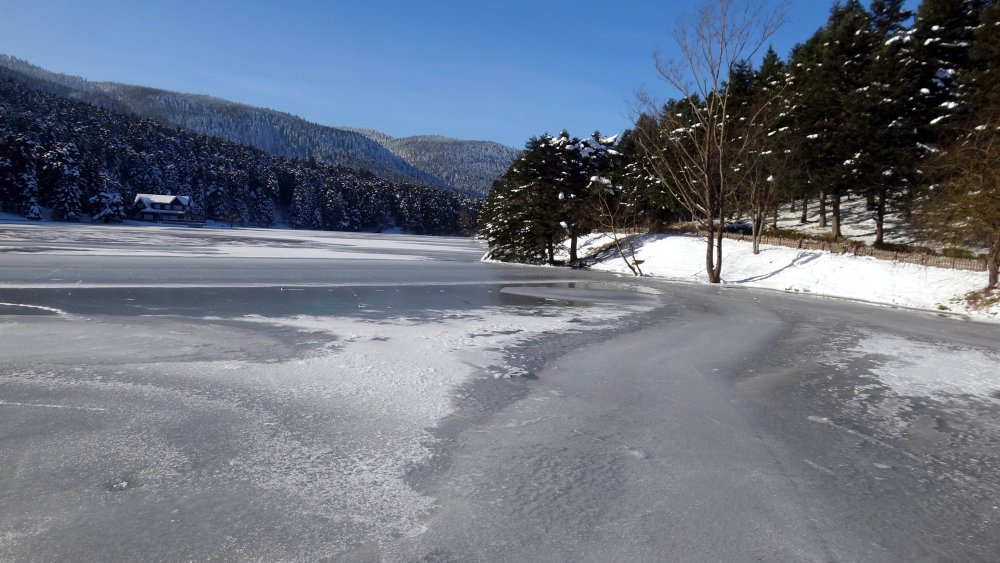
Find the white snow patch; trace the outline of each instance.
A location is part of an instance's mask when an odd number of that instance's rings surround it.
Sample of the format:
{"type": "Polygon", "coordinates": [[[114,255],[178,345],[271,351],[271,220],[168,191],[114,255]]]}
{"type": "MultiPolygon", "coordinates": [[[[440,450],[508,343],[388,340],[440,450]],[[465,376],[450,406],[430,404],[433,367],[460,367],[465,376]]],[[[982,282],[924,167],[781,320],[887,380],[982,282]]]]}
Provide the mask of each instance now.
{"type": "Polygon", "coordinates": [[[1000,355],[983,350],[931,344],[880,333],[872,333],[866,335],[849,354],[849,358],[869,355],[887,358],[886,362],[870,371],[896,394],[902,396],[972,396],[984,399],[994,398],[1000,391],[1000,355]]]}
{"type": "MultiPolygon", "coordinates": [[[[723,243],[723,265],[722,276],[724,285],[763,288],[857,300],[917,309],[958,311],[982,320],[1000,320],[1000,305],[987,310],[969,311],[961,300],[965,295],[986,286],[987,273],[930,267],[827,252],[762,245],[760,255],[753,255],[751,242],[725,239],[723,243]]],[[[634,258],[641,260],[644,274],[680,281],[707,283],[705,263],[705,239],[690,235],[642,235],[634,258]]],[[[613,240],[609,234],[594,234],[579,239],[580,256],[586,256],[608,245],[613,240]]],[[[592,267],[597,270],[631,274],[620,257],[615,253],[592,267]]]]}
{"type": "MultiPolygon", "coordinates": [[[[14,303],[0,302],[0,306],[35,309],[53,313],[63,316],[69,316],[69,313],[61,309],[44,306],[33,305],[14,303]]],[[[5,325],[0,325],[0,328],[6,327],[11,325],[3,324],[5,325]]]]}

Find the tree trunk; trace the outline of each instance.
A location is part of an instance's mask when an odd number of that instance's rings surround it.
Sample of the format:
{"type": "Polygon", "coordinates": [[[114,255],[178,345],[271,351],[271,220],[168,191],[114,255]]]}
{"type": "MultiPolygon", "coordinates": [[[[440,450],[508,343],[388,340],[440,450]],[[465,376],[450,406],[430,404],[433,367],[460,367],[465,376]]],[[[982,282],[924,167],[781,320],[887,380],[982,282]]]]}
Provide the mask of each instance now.
{"type": "Polygon", "coordinates": [[[995,231],[991,234],[990,249],[987,257],[988,275],[988,281],[987,290],[991,290],[996,288],[1000,282],[1000,231],[995,231]]]}
{"type": "Polygon", "coordinates": [[[752,236],[753,254],[760,254],[760,240],[762,237],[764,217],[762,212],[753,216],[752,231],[752,236]]]}
{"type": "Polygon", "coordinates": [[[709,283],[718,283],[716,279],[714,279],[715,266],[714,245],[715,241],[714,228],[711,228],[707,234],[706,259],[706,270],[709,283]]]}
{"type": "Polygon", "coordinates": [[[827,228],[826,203],[826,195],[824,191],[819,191],[818,202],[819,226],[821,228],[827,228]]]}
{"type": "Polygon", "coordinates": [[[714,283],[716,284],[721,282],[722,258],[722,245],[724,233],[720,226],[715,236],[715,244],[716,252],[714,270],[710,272],[710,283],[714,283]]]}
{"type": "Polygon", "coordinates": [[[578,261],[578,236],[575,231],[571,233],[570,239],[569,262],[569,266],[575,266],[578,261]]]}
{"type": "Polygon", "coordinates": [[[548,258],[548,262],[550,265],[555,264],[554,251],[554,244],[550,241],[546,243],[546,249],[548,258]]]}
{"type": "Polygon", "coordinates": [[[837,192],[832,194],[831,225],[831,234],[834,241],[838,241],[842,239],[841,228],[840,199],[841,195],[837,192]]]}
{"type": "Polygon", "coordinates": [[[886,207],[886,191],[884,187],[879,189],[875,209],[875,221],[876,235],[874,243],[875,246],[881,246],[884,242],[884,222],[886,207]]]}
{"type": "Polygon", "coordinates": [[[792,214],[796,213],[796,200],[794,196],[793,196],[790,201],[790,213],[793,213],[792,214]]]}
{"type": "Polygon", "coordinates": [[[800,224],[806,224],[808,220],[808,197],[804,195],[802,199],[802,206],[800,220],[800,224]]]}

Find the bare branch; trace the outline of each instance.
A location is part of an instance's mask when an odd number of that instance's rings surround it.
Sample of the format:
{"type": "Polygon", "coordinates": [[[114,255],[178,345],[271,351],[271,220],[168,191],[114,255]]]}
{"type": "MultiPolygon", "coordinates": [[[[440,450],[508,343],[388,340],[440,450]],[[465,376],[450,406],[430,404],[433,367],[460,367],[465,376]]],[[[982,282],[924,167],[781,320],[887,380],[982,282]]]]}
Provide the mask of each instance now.
{"type": "Polygon", "coordinates": [[[758,0],[704,0],[693,20],[682,18],[672,34],[677,46],[677,58],[666,61],[657,53],[653,59],[660,77],[679,94],[677,100],[648,114],[657,118],[657,126],[650,131],[640,131],[637,137],[640,148],[644,151],[650,173],[657,177],[688,212],[699,227],[707,233],[706,265],[710,282],[721,281],[721,250],[722,230],[728,206],[735,200],[735,190],[750,179],[761,156],[752,137],[766,134],[765,129],[753,126],[763,110],[757,112],[748,127],[739,130],[744,137],[737,142],[730,139],[729,105],[731,92],[727,84],[737,64],[754,56],[769,41],[784,19],[784,5],[770,9],[769,3],[758,0]]]}

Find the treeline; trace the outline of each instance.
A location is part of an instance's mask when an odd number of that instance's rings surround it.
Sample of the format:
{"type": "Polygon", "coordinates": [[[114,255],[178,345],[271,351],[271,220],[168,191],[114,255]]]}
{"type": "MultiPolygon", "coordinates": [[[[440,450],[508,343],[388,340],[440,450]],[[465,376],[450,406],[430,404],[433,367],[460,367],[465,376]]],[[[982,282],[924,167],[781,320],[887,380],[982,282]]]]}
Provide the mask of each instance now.
{"type": "Polygon", "coordinates": [[[628,131],[621,137],[603,137],[596,131],[589,138],[579,139],[564,131],[557,136],[545,134],[529,139],[522,154],[493,186],[484,202],[480,219],[480,233],[489,245],[488,257],[497,260],[539,264],[555,262],[555,247],[566,238],[570,240],[570,264],[577,263],[576,243],[579,236],[594,230],[655,229],[678,217],[679,208],[675,200],[645,170],[635,131],[628,131]]]}
{"type": "Polygon", "coordinates": [[[194,200],[194,217],[240,225],[271,226],[282,209],[292,227],[312,229],[370,231],[398,228],[416,234],[471,234],[476,228],[478,202],[472,197],[449,190],[389,180],[361,171],[319,163],[314,159],[287,159],[258,149],[172,127],[131,115],[112,112],[33,89],[12,80],[0,80],[0,209],[40,220],[42,207],[51,208],[55,220],[77,221],[87,217],[104,222],[120,222],[127,217],[136,193],[158,193],[188,195],[194,200]]]}
{"type": "MultiPolygon", "coordinates": [[[[885,215],[897,211],[910,228],[942,242],[987,246],[991,288],[997,286],[1000,255],[1000,4],[991,0],[923,0],[915,14],[906,11],[903,0],[873,0],[868,7],[856,0],[835,3],[826,24],[783,59],[772,48],[756,67],[744,58],[753,53],[754,21],[720,27],[707,16],[728,8],[731,2],[714,2],[691,33],[679,34],[690,57],[679,67],[658,64],[661,75],[683,95],[655,108],[649,105],[616,149],[619,171],[609,173],[613,184],[589,183],[590,196],[615,192],[614,199],[588,205],[587,226],[594,228],[625,224],[659,228],[663,219],[688,219],[708,234],[707,265],[711,281],[718,281],[721,270],[721,234],[727,222],[739,216],[750,220],[758,248],[761,234],[775,225],[779,205],[792,204],[803,217],[816,210],[831,239],[842,239],[840,204],[848,196],[864,198],[876,225],[875,245],[885,245],[885,215]]],[[[499,225],[503,220],[492,201],[527,184],[514,173],[527,162],[517,161],[487,200],[485,225],[499,225]]],[[[545,245],[535,240],[534,259],[543,259],[545,245]]],[[[548,182],[549,192],[560,193],[564,181],[548,182]]],[[[545,219],[555,226],[564,221],[556,211],[545,219]]],[[[566,228],[551,230],[555,239],[572,235],[566,228]]],[[[539,217],[532,217],[523,228],[536,228],[539,217]]],[[[527,151],[533,151],[537,139],[530,140],[527,151]]]]}

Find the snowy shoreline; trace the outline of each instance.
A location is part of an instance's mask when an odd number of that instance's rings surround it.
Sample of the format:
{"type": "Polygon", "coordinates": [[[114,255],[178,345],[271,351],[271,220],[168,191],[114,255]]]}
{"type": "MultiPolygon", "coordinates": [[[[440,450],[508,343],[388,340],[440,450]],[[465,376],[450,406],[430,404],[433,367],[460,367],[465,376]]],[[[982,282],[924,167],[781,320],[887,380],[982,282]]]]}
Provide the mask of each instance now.
{"type": "MultiPolygon", "coordinates": [[[[150,256],[203,256],[215,259],[238,258],[275,258],[426,261],[442,253],[460,252],[473,261],[484,249],[480,245],[452,248],[447,238],[406,235],[272,229],[191,229],[145,225],[108,227],[97,225],[5,222],[0,216],[0,224],[8,228],[0,237],[0,246],[14,252],[23,244],[37,245],[33,252],[48,254],[150,256]]],[[[759,255],[753,255],[751,242],[726,239],[723,244],[722,286],[756,288],[839,299],[884,306],[925,311],[979,321],[1000,322],[1000,304],[974,310],[964,301],[967,294],[985,287],[988,273],[947,269],[816,250],[797,249],[763,244],[759,255]]],[[[699,284],[707,283],[704,261],[705,239],[690,235],[664,235],[640,234],[635,250],[644,275],[666,281],[699,284]]],[[[580,237],[578,253],[588,261],[591,270],[631,276],[631,272],[611,245],[611,235],[600,233],[580,237]]],[[[568,260],[567,244],[560,247],[557,259],[568,260]]]]}
{"type": "MultiPolygon", "coordinates": [[[[970,308],[963,297],[971,292],[986,286],[986,273],[941,268],[894,262],[817,250],[803,250],[761,244],[761,254],[753,255],[751,242],[725,239],[723,243],[722,286],[744,287],[847,300],[877,305],[955,315],[978,321],[1000,322],[1000,304],[978,310],[970,308]]],[[[636,245],[634,258],[642,261],[641,267],[645,276],[676,282],[707,283],[705,267],[705,239],[691,235],[640,235],[636,245]]],[[[579,255],[595,260],[590,269],[632,276],[631,272],[615,250],[606,248],[613,239],[609,234],[600,233],[581,237],[579,255]]],[[[561,258],[568,258],[563,244],[561,258]]]]}

